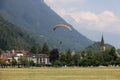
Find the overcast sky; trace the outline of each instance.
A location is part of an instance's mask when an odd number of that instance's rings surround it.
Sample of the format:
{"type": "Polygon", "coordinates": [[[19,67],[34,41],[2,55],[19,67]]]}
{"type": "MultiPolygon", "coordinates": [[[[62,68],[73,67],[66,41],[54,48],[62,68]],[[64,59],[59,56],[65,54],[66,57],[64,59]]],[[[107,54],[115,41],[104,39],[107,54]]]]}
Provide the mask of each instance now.
{"type": "Polygon", "coordinates": [[[94,41],[100,41],[102,34],[104,35],[105,44],[106,43],[108,43],[113,45],[117,48],[120,48],[120,4],[119,6],[120,0],[45,0],[45,1],[51,8],[52,9],[63,18],[69,23],[77,30],[82,34],[89,38],[90,39],[94,41]]]}

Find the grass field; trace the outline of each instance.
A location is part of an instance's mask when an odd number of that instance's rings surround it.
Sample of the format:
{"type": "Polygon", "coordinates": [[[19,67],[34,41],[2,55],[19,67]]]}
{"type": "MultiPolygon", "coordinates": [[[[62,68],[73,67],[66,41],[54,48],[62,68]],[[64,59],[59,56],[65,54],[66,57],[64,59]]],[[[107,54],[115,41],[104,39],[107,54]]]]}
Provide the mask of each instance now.
{"type": "Polygon", "coordinates": [[[102,67],[103,68],[98,67],[100,68],[3,68],[5,69],[0,68],[0,80],[120,80],[120,68],[110,67],[106,68],[102,67]]]}

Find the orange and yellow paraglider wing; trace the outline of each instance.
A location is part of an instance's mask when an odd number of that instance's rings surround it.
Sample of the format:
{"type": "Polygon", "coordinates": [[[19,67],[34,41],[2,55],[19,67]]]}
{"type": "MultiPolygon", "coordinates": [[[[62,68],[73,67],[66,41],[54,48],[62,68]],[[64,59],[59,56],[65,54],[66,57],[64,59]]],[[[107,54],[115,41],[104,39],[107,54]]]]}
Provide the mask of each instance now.
{"type": "Polygon", "coordinates": [[[53,26],[53,30],[54,30],[59,27],[63,27],[70,31],[72,31],[72,29],[68,26],[64,24],[55,24],[57,25],[53,26]]]}

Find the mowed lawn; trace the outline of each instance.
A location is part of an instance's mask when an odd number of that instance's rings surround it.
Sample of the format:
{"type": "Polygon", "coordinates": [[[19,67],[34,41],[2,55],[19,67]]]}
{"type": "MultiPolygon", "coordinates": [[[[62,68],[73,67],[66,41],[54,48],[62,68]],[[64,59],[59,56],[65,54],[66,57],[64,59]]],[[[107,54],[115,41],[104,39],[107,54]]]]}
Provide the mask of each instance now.
{"type": "Polygon", "coordinates": [[[0,80],[120,80],[120,68],[118,67],[105,67],[107,68],[103,67],[101,67],[96,68],[2,68],[4,69],[0,68],[0,80]]]}

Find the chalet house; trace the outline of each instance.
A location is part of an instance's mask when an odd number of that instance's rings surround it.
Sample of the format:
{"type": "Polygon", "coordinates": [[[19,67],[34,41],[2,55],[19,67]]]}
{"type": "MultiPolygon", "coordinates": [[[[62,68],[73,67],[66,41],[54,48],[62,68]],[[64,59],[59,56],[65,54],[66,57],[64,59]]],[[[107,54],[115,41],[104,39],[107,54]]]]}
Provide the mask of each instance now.
{"type": "Polygon", "coordinates": [[[6,62],[7,63],[11,63],[14,58],[17,62],[19,62],[19,58],[22,56],[25,56],[29,62],[30,61],[33,60],[35,64],[39,64],[50,65],[49,56],[46,54],[38,54],[36,55],[24,50],[14,50],[10,51],[7,51],[0,56],[0,59],[6,62]]]}
{"type": "Polygon", "coordinates": [[[8,64],[12,62],[13,56],[10,51],[7,51],[1,55],[0,58],[0,59],[4,61],[8,64]]]}
{"type": "MultiPolygon", "coordinates": [[[[11,52],[13,56],[13,60],[14,58],[18,63],[18,59],[22,56],[25,56],[29,61],[30,59],[30,57],[31,53],[27,51],[23,50],[12,50],[12,52],[11,52]]],[[[32,59],[31,58],[31,60],[32,60],[32,59]]]]}
{"type": "Polygon", "coordinates": [[[38,55],[34,55],[33,58],[34,63],[38,64],[49,65],[50,65],[50,63],[49,56],[46,54],[36,54],[38,55]]]}

